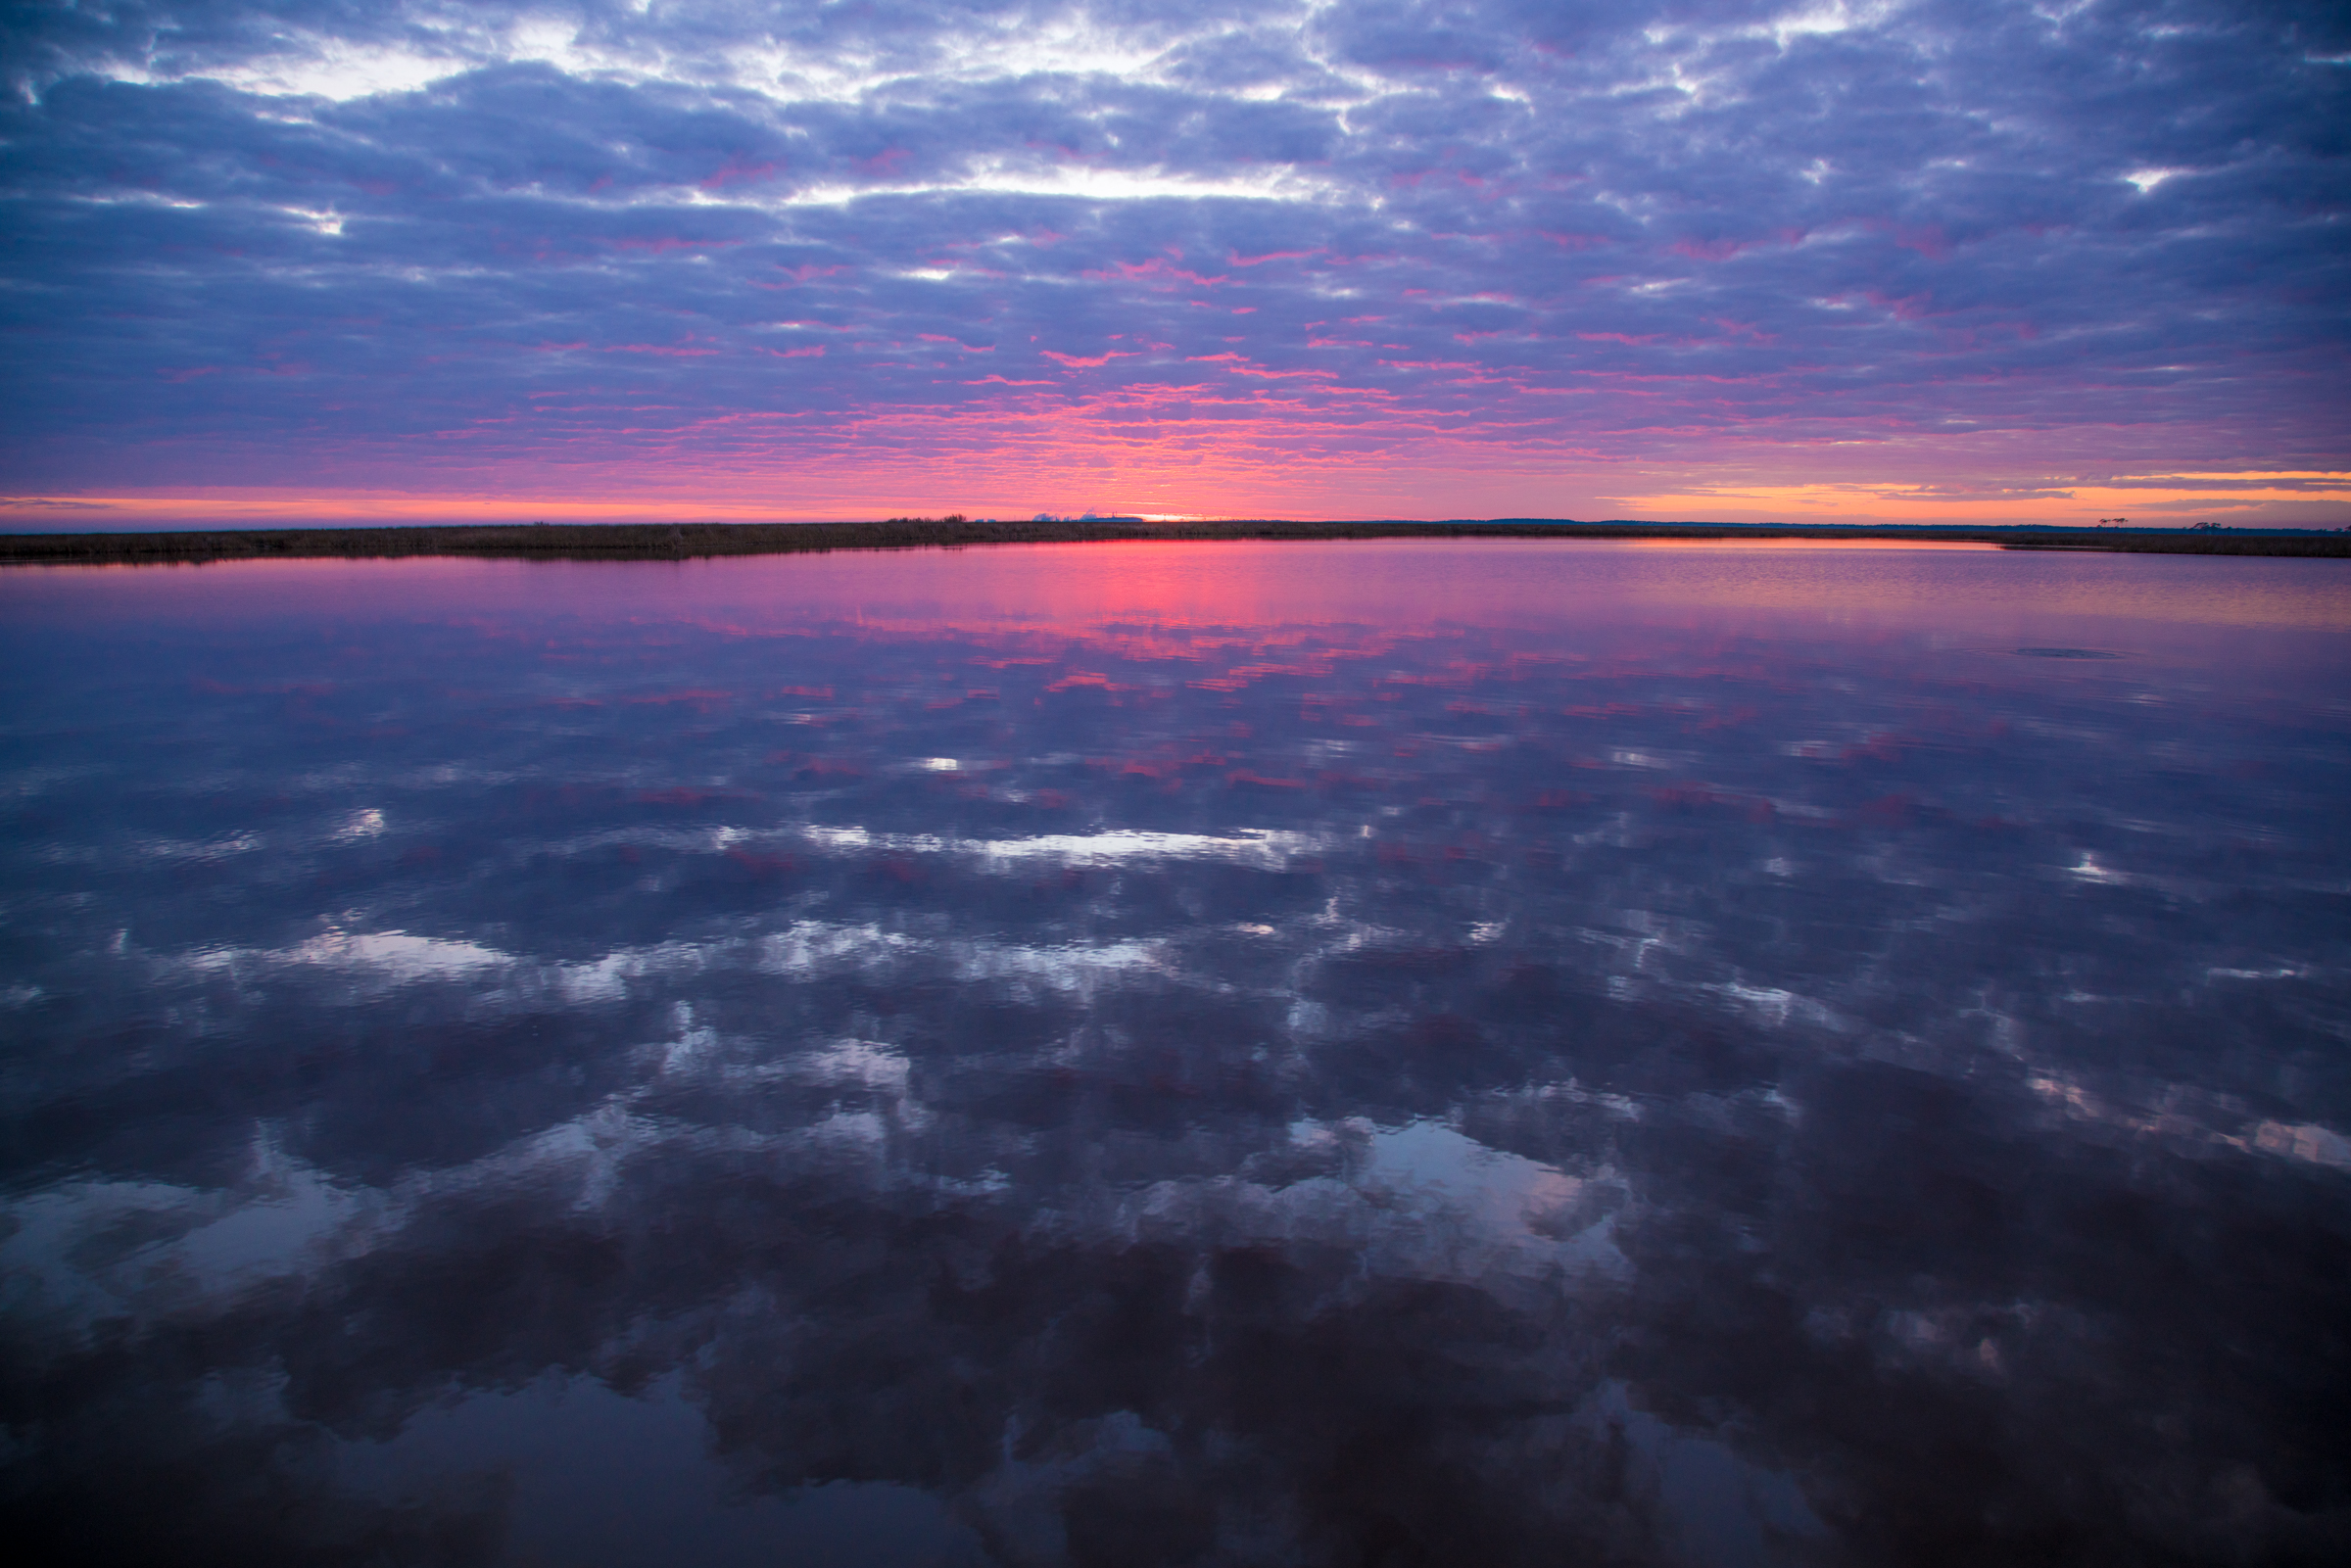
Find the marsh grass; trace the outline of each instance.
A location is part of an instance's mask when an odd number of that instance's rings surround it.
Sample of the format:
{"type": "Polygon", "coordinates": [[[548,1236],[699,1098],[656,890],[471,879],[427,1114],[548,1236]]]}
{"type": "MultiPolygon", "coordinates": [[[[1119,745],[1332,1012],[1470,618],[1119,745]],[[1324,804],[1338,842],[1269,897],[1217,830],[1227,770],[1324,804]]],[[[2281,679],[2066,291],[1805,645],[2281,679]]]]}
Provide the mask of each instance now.
{"type": "Polygon", "coordinates": [[[1225,520],[1156,523],[1132,519],[977,522],[956,514],[936,519],[904,517],[876,522],[823,523],[530,524],[0,535],[0,563],[64,564],[199,562],[257,558],[451,556],[560,559],[685,559],[710,556],[1117,541],[1324,541],[1414,538],[1850,540],[1987,543],[2014,549],[2335,557],[2351,555],[2351,534],[2156,531],[1798,527],[1503,519],[1455,522],[1322,522],[1225,520]]]}

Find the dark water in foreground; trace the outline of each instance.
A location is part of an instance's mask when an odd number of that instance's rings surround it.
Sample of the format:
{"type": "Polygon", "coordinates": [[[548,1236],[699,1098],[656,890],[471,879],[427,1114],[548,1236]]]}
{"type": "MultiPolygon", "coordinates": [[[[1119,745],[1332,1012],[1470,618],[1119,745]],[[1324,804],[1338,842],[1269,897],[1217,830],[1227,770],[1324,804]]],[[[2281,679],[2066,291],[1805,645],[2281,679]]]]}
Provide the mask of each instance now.
{"type": "Polygon", "coordinates": [[[0,1449],[13,1532],[64,1560],[189,1563],[1352,1564],[2328,1561],[2351,1537],[2351,571],[2335,561],[2061,558],[1977,551],[1422,545],[1080,547],[662,564],[337,563],[0,574],[0,1449]]]}

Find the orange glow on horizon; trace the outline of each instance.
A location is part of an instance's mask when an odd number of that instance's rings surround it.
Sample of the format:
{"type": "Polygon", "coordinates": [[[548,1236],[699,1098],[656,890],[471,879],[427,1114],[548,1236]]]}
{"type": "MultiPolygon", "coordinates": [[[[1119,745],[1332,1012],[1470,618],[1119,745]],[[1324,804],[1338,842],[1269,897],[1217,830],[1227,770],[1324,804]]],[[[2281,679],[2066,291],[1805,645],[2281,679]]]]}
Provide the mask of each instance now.
{"type": "Polygon", "coordinates": [[[1649,514],[1710,515],[1748,522],[1842,522],[1862,520],[1951,525],[2091,522],[2109,515],[2164,508],[2153,516],[2133,517],[2134,527],[2183,526],[2209,518],[2221,521],[2261,501],[2351,501],[2351,475],[2321,472],[2148,476],[2152,479],[2194,477],[2232,481],[2245,488],[2094,485],[2047,487],[2049,494],[2016,497],[1952,494],[1921,485],[1816,484],[1694,487],[1666,493],[1613,497],[1618,502],[1649,514]],[[2261,482],[2282,479],[2323,482],[2290,489],[2261,482]]]}
{"type": "Polygon", "coordinates": [[[575,472],[537,492],[491,491],[453,473],[449,489],[220,487],[0,498],[0,528],[52,531],[191,527],[391,526],[439,524],[840,521],[952,513],[1008,520],[1086,514],[1176,521],[1276,517],[1307,521],[1508,516],[1761,524],[2087,525],[2119,514],[2141,528],[2254,519],[2279,503],[2297,503],[2292,526],[2327,526],[2351,520],[2351,473],[2313,470],[2130,476],[2097,484],[1932,485],[1904,482],[1731,483],[1710,476],[1645,474],[1655,488],[1626,488],[1622,471],[1543,472],[1523,454],[1473,464],[1450,450],[1447,462],[1405,468],[1366,461],[1353,474],[1326,462],[1269,465],[1234,452],[1176,466],[1010,453],[927,464],[840,463],[783,475],[681,470],[673,488],[662,473],[632,466],[600,495],[582,496],[575,472]]]}

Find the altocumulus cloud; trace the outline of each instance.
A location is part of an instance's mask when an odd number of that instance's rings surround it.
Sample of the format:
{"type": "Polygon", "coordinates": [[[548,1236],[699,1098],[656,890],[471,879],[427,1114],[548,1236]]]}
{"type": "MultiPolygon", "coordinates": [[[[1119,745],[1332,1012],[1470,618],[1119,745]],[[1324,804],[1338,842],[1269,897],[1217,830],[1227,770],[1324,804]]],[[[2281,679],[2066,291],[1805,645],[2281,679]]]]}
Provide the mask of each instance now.
{"type": "Polygon", "coordinates": [[[2279,4],[1366,3],[402,5],[292,0],[281,4],[22,4],[5,17],[6,464],[0,483],[23,498],[247,491],[692,498],[782,512],[851,514],[891,499],[1338,513],[1488,510],[2062,515],[2136,497],[2142,513],[2336,520],[2344,506],[2351,24],[2325,7],[2279,4]]]}

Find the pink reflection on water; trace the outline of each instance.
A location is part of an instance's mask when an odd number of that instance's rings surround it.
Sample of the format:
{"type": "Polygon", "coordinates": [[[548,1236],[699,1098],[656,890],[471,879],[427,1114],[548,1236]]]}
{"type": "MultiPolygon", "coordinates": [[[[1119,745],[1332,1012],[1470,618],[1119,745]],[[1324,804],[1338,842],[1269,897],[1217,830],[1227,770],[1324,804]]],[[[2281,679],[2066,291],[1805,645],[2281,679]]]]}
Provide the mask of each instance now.
{"type": "Polygon", "coordinates": [[[661,624],[753,637],[859,629],[870,635],[981,634],[1005,641],[1005,659],[1060,660],[1078,642],[1124,660],[1224,665],[1201,680],[1296,671],[1303,628],[1349,629],[1345,640],[1319,639],[1312,660],[1376,656],[1390,638],[1457,627],[1651,627],[1687,636],[1762,634],[1799,623],[1863,643],[1890,634],[1989,648],[2091,642],[2144,656],[2189,651],[2257,659],[2283,644],[2231,633],[2319,633],[2326,643],[2351,628],[2351,569],[2336,561],[2084,555],[1902,546],[1561,541],[1388,541],[1311,544],[1149,542],[617,563],[427,559],[234,562],[196,567],[0,568],[0,612],[15,620],[495,623],[517,636],[524,621],[588,621],[633,644],[661,624]]]}

